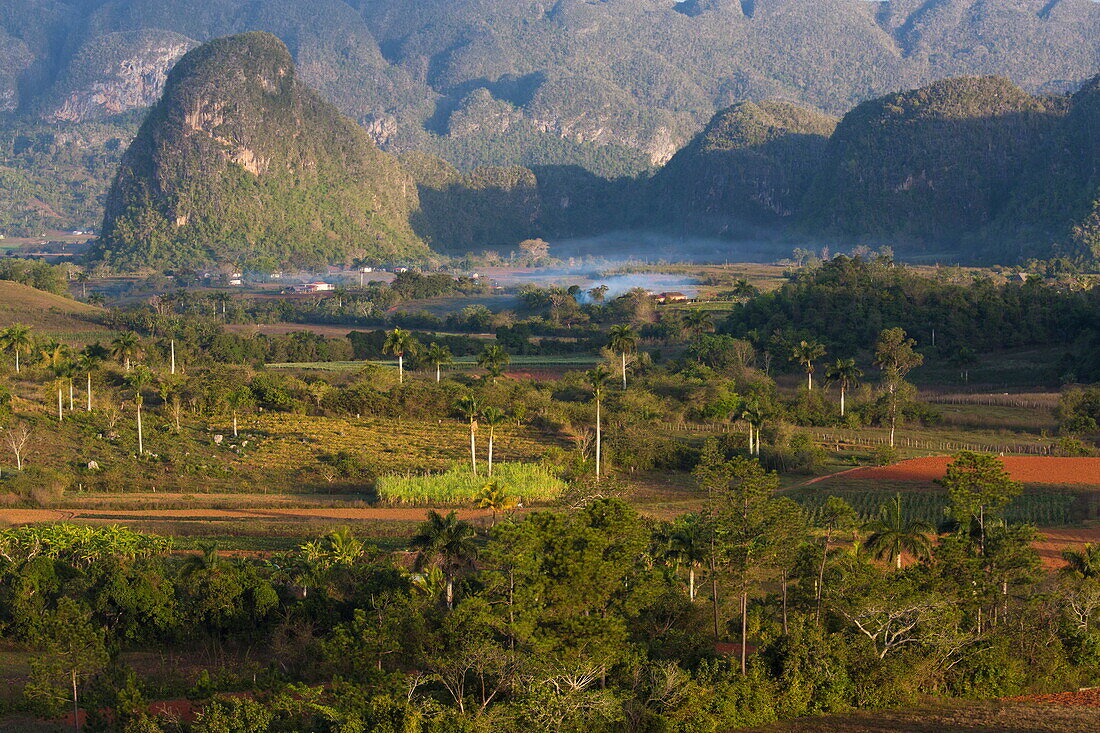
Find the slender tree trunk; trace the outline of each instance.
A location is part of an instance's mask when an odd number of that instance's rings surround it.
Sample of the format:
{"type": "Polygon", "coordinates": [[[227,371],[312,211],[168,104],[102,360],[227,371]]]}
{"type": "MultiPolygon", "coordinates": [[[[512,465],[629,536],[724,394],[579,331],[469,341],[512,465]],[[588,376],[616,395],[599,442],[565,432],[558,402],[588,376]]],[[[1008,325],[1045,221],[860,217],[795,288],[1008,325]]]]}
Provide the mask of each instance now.
{"type": "Polygon", "coordinates": [[[232,417],[232,425],[234,438],[238,438],[238,420],[237,415],[235,412],[232,417]]]}
{"type": "Polygon", "coordinates": [[[57,393],[58,403],[58,419],[60,423],[63,419],[63,391],[62,386],[58,385],[57,393]]]}
{"type": "Polygon", "coordinates": [[[808,391],[812,391],[813,387],[812,376],[812,372],[808,370],[807,374],[808,380],[808,391]]]}
{"type": "Polygon", "coordinates": [[[788,580],[785,572],[782,579],[782,626],[784,635],[788,635],[788,580]]]}
{"type": "Polygon", "coordinates": [[[626,390],[627,388],[626,358],[626,351],[624,350],[621,355],[622,365],[622,373],[623,389],[626,390]]]}
{"type": "Polygon", "coordinates": [[[717,580],[716,563],[714,555],[715,550],[713,539],[711,545],[710,569],[713,618],[713,626],[715,641],[716,644],[720,639],[720,631],[719,602],[717,580]]]}
{"type": "Polygon", "coordinates": [[[441,365],[437,363],[436,366],[436,381],[438,384],[441,380],[441,365]]]}
{"type": "Polygon", "coordinates": [[[902,568],[902,553],[899,548],[899,550],[896,556],[896,569],[900,571],[902,568]]]}
{"type": "Polygon", "coordinates": [[[87,374],[87,410],[88,412],[92,411],[93,407],[92,380],[92,376],[90,370],[87,374]]]}
{"type": "Polygon", "coordinates": [[[449,575],[446,582],[446,601],[448,610],[453,609],[453,600],[454,596],[453,589],[453,580],[449,575]]]}
{"type": "Polygon", "coordinates": [[[71,377],[69,380],[69,409],[72,413],[75,409],[74,385],[74,381],[71,377]]]}
{"type": "Polygon", "coordinates": [[[488,447],[488,476],[491,477],[493,472],[494,439],[495,428],[490,425],[488,447]]]}
{"type": "Polygon", "coordinates": [[[601,422],[601,401],[597,398],[596,405],[596,452],[595,457],[596,463],[595,467],[596,471],[596,480],[598,481],[601,475],[601,443],[602,439],[601,422]]]}
{"type": "Polygon", "coordinates": [[[80,733],[81,728],[79,716],[79,709],[76,672],[75,668],[71,670],[71,677],[73,697],[74,723],[74,729],[76,733],[80,733]]]}
{"type": "Polygon", "coordinates": [[[689,566],[689,601],[694,602],[696,593],[695,588],[695,570],[694,566],[689,566]]]}
{"type": "Polygon", "coordinates": [[[840,414],[842,418],[845,414],[845,388],[842,384],[840,394],[840,414]]]}
{"type": "Polygon", "coordinates": [[[823,548],[823,553],[818,572],[818,579],[816,591],[816,621],[820,625],[823,597],[823,581],[829,546],[828,535],[823,548]]]}
{"type": "Polygon", "coordinates": [[[471,460],[472,472],[474,476],[477,476],[476,450],[475,433],[474,423],[471,420],[470,433],[470,444],[471,460]]]}
{"type": "Polygon", "coordinates": [[[403,384],[403,354],[398,354],[399,358],[399,384],[403,384]]]}
{"type": "Polygon", "coordinates": [[[142,416],[140,403],[137,407],[137,429],[138,451],[139,456],[144,455],[143,444],[142,416]]]}
{"type": "Polygon", "coordinates": [[[176,362],[175,347],[175,343],[174,338],[171,342],[171,361],[170,372],[173,376],[176,372],[176,362]]]}
{"type": "Polygon", "coordinates": [[[20,371],[20,353],[18,347],[15,351],[15,364],[17,373],[21,372],[20,371]]]}
{"type": "Polygon", "coordinates": [[[747,589],[743,584],[741,598],[741,648],[740,652],[741,672],[743,676],[747,674],[747,589]]]}

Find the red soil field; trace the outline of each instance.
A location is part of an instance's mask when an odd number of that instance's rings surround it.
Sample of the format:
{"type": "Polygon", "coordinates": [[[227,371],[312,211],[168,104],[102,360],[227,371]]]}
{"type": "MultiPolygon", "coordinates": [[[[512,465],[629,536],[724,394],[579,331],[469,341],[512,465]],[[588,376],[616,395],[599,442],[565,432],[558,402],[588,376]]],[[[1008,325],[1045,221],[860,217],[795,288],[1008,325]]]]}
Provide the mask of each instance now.
{"type": "MultiPolygon", "coordinates": [[[[1100,458],[1010,456],[1000,458],[1013,479],[1024,483],[1060,485],[1076,484],[1081,485],[1100,485],[1100,458]]],[[[944,477],[948,465],[953,459],[949,456],[935,456],[906,460],[887,467],[871,467],[845,472],[845,478],[861,480],[885,480],[930,482],[944,477]]]]}
{"type": "Polygon", "coordinates": [[[1066,564],[1060,555],[1063,549],[1079,550],[1086,543],[1100,544],[1100,527],[1088,528],[1043,528],[1038,531],[1042,539],[1032,544],[1046,568],[1060,568],[1066,564]]]}
{"type": "Polygon", "coordinates": [[[1076,691],[1039,695],[1022,696],[1013,698],[1007,698],[1006,701],[1017,702],[1025,702],[1069,706],[1076,706],[1100,708],[1100,688],[1089,688],[1076,691]]]}

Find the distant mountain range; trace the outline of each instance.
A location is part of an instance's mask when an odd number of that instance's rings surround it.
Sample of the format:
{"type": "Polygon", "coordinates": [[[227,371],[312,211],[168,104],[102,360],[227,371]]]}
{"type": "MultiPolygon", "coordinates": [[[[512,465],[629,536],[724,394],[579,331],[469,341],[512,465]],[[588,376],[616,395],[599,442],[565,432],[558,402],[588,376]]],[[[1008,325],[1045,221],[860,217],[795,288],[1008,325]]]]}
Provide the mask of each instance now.
{"type": "Polygon", "coordinates": [[[838,115],[867,99],[955,75],[1002,75],[1032,93],[1061,93],[1078,87],[1100,68],[1100,3],[1087,0],[731,0],[323,0],[7,0],[0,9],[0,108],[54,121],[83,122],[150,105],[159,97],[169,67],[190,48],[216,37],[253,30],[269,31],[287,42],[304,81],[362,125],[384,149],[432,151],[464,169],[480,164],[580,165],[604,175],[634,171],[665,162],[719,110],[738,102],[784,101],[838,115]]]}
{"type": "Polygon", "coordinates": [[[641,227],[730,236],[754,228],[817,242],[890,244],[901,250],[1007,262],[1058,255],[1095,260],[1100,253],[1100,81],[1100,3],[1089,0],[889,0],[759,0],[755,2],[614,0],[584,2],[340,0],[8,0],[0,14],[0,102],[10,112],[0,123],[0,234],[92,226],[105,208],[107,231],[97,253],[114,264],[155,266],[212,260],[343,261],[368,252],[421,258],[429,251],[507,250],[527,236],[566,237],[641,227]],[[168,72],[184,55],[213,36],[258,27],[270,29],[285,43],[280,57],[296,81],[284,101],[310,113],[294,123],[303,145],[276,146],[290,122],[255,94],[259,76],[222,64],[168,72]],[[199,125],[220,146],[196,148],[180,131],[180,93],[197,72],[206,95],[231,112],[230,132],[199,125]],[[310,177],[292,197],[289,182],[304,159],[337,183],[329,188],[310,177]],[[333,201],[351,202],[371,216],[308,213],[333,201]],[[263,188],[262,205],[218,187],[228,181],[263,188]],[[200,192],[227,206],[200,224],[200,192]],[[961,72],[1000,72],[1002,76],[938,77],[961,72]],[[199,166],[164,166],[194,154],[199,166]],[[109,203],[106,193],[120,161],[122,166],[109,203]],[[160,98],[168,90],[138,133],[146,109],[160,98]],[[268,208],[286,208],[278,222],[268,208]]]}

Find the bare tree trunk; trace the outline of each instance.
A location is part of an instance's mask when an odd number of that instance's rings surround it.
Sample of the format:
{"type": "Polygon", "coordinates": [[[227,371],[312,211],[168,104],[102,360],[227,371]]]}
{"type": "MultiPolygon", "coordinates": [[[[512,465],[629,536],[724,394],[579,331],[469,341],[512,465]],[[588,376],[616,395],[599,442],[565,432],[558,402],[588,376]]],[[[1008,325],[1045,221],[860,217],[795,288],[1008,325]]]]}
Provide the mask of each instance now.
{"type": "Polygon", "coordinates": [[[63,392],[62,387],[58,385],[57,395],[58,399],[58,419],[60,423],[63,419],[63,392]]]}
{"type": "Polygon", "coordinates": [[[624,350],[621,355],[622,363],[622,373],[623,389],[626,390],[627,388],[626,358],[626,353],[624,350]]]}
{"type": "Polygon", "coordinates": [[[398,354],[399,360],[399,384],[403,384],[403,354],[398,354]]]}
{"type": "Polygon", "coordinates": [[[473,476],[477,476],[476,449],[474,424],[471,421],[470,438],[471,463],[472,469],[473,476]]]}
{"type": "Polygon", "coordinates": [[[695,590],[695,570],[694,566],[689,566],[689,601],[694,602],[696,593],[695,590]]]}
{"type": "Polygon", "coordinates": [[[601,401],[597,399],[596,404],[596,452],[595,456],[596,462],[596,480],[598,481],[601,475],[601,444],[602,440],[601,419],[601,401]]]}
{"type": "Polygon", "coordinates": [[[143,445],[142,416],[141,407],[139,404],[137,407],[137,429],[138,451],[139,456],[144,454],[143,445]]]}
{"type": "Polygon", "coordinates": [[[238,438],[238,418],[235,412],[232,417],[232,425],[234,438],[238,438]]]}
{"type": "Polygon", "coordinates": [[[71,675],[73,698],[74,722],[74,728],[76,733],[80,733],[81,726],[79,716],[79,707],[77,689],[77,683],[76,672],[75,668],[71,670],[71,675]]]}
{"type": "Polygon", "coordinates": [[[845,414],[845,396],[846,390],[842,384],[840,394],[840,415],[843,417],[845,414]]]}
{"type": "Polygon", "coordinates": [[[170,373],[174,375],[176,372],[175,344],[174,338],[171,342],[171,360],[170,373]]]}
{"type": "Polygon", "coordinates": [[[74,385],[74,381],[71,377],[69,380],[69,408],[70,412],[75,411],[74,385]]]}
{"type": "Polygon", "coordinates": [[[714,555],[714,544],[712,539],[711,546],[711,556],[710,560],[713,624],[715,643],[717,643],[720,639],[719,601],[718,594],[716,565],[714,555]]]}
{"type": "Polygon", "coordinates": [[[441,365],[437,363],[436,366],[436,381],[438,384],[441,380],[441,365]]]}
{"type": "Polygon", "coordinates": [[[782,626],[784,635],[788,635],[788,580],[785,572],[782,579],[782,626]]]}
{"type": "Polygon", "coordinates": [[[495,428],[490,425],[488,447],[488,476],[491,477],[493,472],[494,437],[495,428]]]}
{"type": "Polygon", "coordinates": [[[747,589],[743,584],[741,598],[741,648],[740,653],[741,671],[742,675],[747,675],[747,589]]]}
{"type": "Polygon", "coordinates": [[[90,370],[87,374],[87,411],[91,412],[93,408],[92,393],[92,376],[90,370]]]}

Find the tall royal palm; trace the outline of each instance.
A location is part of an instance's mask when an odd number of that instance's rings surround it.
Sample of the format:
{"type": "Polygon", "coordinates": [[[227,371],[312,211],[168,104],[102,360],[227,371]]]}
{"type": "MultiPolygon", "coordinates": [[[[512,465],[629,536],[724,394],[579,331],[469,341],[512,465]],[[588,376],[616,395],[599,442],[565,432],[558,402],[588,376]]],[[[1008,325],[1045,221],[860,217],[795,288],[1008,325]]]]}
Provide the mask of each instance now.
{"type": "Polygon", "coordinates": [[[55,341],[42,345],[40,352],[40,366],[50,372],[54,378],[53,385],[56,389],[57,399],[58,421],[63,420],[63,391],[68,379],[72,378],[73,370],[68,347],[55,341]]]}
{"type": "Polygon", "coordinates": [[[638,344],[638,335],[630,325],[622,324],[612,325],[609,334],[608,347],[614,352],[620,355],[621,361],[621,372],[623,389],[627,389],[627,355],[636,352],[638,344]]]}
{"type": "Polygon", "coordinates": [[[486,369],[492,378],[499,378],[503,373],[503,368],[510,363],[510,357],[503,347],[498,344],[491,344],[485,346],[477,358],[477,365],[482,368],[486,369]]]}
{"type": "Polygon", "coordinates": [[[14,352],[16,372],[20,373],[21,368],[20,354],[29,354],[33,348],[34,341],[30,328],[22,324],[16,323],[4,329],[0,334],[0,342],[5,350],[14,352]]]}
{"type": "Polygon", "coordinates": [[[399,367],[399,383],[403,383],[403,363],[405,355],[413,353],[416,349],[417,341],[410,332],[400,328],[396,328],[388,334],[383,346],[383,352],[392,355],[397,356],[399,367]]]}
{"type": "Polygon", "coordinates": [[[131,369],[131,361],[139,357],[142,352],[138,335],[132,331],[119,334],[111,343],[111,355],[121,363],[128,373],[131,369]]]}
{"type": "Polygon", "coordinates": [[[930,537],[934,531],[932,526],[925,521],[907,518],[903,513],[900,493],[893,500],[882,507],[878,518],[865,524],[862,529],[870,533],[864,546],[878,559],[886,559],[895,564],[896,569],[901,570],[903,552],[918,558],[928,557],[932,548],[930,537]]]}
{"type": "Polygon", "coordinates": [[[425,354],[425,361],[430,365],[434,367],[436,372],[436,381],[438,384],[441,380],[441,371],[442,367],[450,364],[454,361],[452,353],[447,346],[433,342],[428,348],[425,354]]]}
{"type": "Polygon", "coordinates": [[[596,409],[595,429],[596,433],[595,458],[595,473],[597,482],[601,476],[602,462],[602,403],[606,390],[611,378],[610,372],[601,364],[586,372],[586,379],[591,390],[596,409]]]}
{"type": "Polygon", "coordinates": [[[493,407],[487,407],[482,412],[482,418],[488,429],[488,451],[487,474],[490,478],[493,474],[494,450],[495,430],[506,422],[507,416],[503,410],[493,407]]]}
{"type": "Polygon", "coordinates": [[[458,519],[455,510],[445,516],[431,509],[428,514],[427,521],[422,524],[418,532],[410,541],[410,546],[419,551],[419,564],[438,563],[444,574],[446,581],[446,602],[448,608],[453,608],[454,596],[454,582],[458,571],[472,562],[477,557],[477,546],[474,540],[476,531],[468,522],[458,519]]]}
{"type": "Polygon", "coordinates": [[[696,571],[707,559],[710,546],[710,529],[699,514],[688,514],[679,518],[671,528],[667,536],[667,549],[665,553],[667,558],[678,565],[686,565],[688,572],[689,601],[694,601],[696,596],[696,571]]]}
{"type": "Polygon", "coordinates": [[[86,375],[86,410],[90,412],[93,408],[93,374],[109,356],[109,350],[101,344],[97,342],[86,346],[80,354],[77,363],[79,371],[86,375]]]}
{"type": "Polygon", "coordinates": [[[126,377],[127,383],[131,388],[136,409],[136,417],[138,452],[139,457],[144,455],[142,411],[144,400],[143,390],[153,382],[153,373],[146,366],[139,366],[126,377]]]}
{"type": "Polygon", "coordinates": [[[813,390],[813,374],[816,368],[816,361],[826,354],[826,348],[818,342],[803,340],[800,343],[794,346],[791,353],[790,360],[798,362],[807,374],[807,385],[809,390],[813,390]]]}
{"type": "Polygon", "coordinates": [[[471,466],[473,475],[477,476],[476,447],[475,439],[478,426],[478,420],[481,415],[481,408],[480,404],[474,395],[470,394],[461,398],[456,404],[456,409],[469,424],[471,466]]]}
{"type": "Polygon", "coordinates": [[[858,384],[864,373],[856,365],[854,359],[838,359],[835,363],[826,368],[825,375],[826,385],[834,384],[838,385],[840,390],[840,416],[845,416],[845,400],[847,391],[859,385],[858,384]]]}

